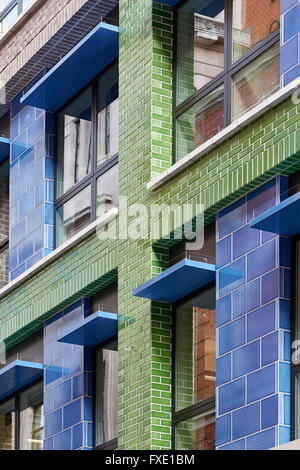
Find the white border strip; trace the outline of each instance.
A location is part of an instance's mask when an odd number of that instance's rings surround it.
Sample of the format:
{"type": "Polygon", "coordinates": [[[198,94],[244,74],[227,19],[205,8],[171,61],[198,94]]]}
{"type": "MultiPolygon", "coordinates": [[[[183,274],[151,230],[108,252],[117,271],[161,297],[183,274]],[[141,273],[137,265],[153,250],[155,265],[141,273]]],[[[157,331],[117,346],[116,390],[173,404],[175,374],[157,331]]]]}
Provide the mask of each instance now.
{"type": "Polygon", "coordinates": [[[7,294],[27,279],[48,265],[61,256],[67,251],[74,247],[82,240],[95,231],[108,223],[117,217],[118,213],[118,208],[112,208],[112,209],[96,220],[83,229],[71,238],[61,245],[48,255],[28,269],[26,271],[3,287],[0,291],[0,298],[7,294]]]}
{"type": "Polygon", "coordinates": [[[148,183],[146,188],[151,191],[154,190],[202,157],[250,123],[283,101],[300,88],[300,76],[288,85],[278,91],[246,113],[206,142],[198,147],[148,183]]]}

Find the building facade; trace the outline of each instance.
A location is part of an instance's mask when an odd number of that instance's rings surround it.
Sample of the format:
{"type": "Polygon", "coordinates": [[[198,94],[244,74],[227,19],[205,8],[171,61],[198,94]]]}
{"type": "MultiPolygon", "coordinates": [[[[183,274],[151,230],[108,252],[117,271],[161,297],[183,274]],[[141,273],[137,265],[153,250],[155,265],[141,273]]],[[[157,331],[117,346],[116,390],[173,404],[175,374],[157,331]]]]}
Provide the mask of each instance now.
{"type": "Polygon", "coordinates": [[[299,348],[300,120],[300,0],[133,0],[10,0],[0,2],[0,449],[89,450],[260,450],[278,448],[299,448],[299,348]]]}

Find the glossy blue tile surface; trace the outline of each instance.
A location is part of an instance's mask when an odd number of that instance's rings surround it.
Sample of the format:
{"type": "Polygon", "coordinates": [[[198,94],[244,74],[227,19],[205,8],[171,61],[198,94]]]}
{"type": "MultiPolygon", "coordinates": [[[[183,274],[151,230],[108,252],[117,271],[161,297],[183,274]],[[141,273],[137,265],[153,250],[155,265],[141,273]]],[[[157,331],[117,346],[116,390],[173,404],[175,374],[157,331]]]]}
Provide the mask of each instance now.
{"type": "Polygon", "coordinates": [[[62,432],[54,436],[54,449],[57,450],[71,450],[71,429],[69,429],[67,430],[62,432]]]}
{"type": "Polygon", "coordinates": [[[274,395],[274,396],[262,400],[261,405],[261,425],[262,429],[268,428],[270,427],[278,424],[278,395],[274,395]]]}
{"type": "Polygon", "coordinates": [[[247,277],[248,281],[253,279],[267,272],[276,267],[276,261],[275,240],[269,242],[261,247],[248,254],[247,259],[247,277]]]}
{"type": "Polygon", "coordinates": [[[79,424],[73,427],[72,430],[72,436],[73,449],[77,449],[83,446],[83,423],[79,423],[79,424]]]}
{"type": "Polygon", "coordinates": [[[247,340],[251,341],[272,331],[275,329],[275,302],[272,302],[249,313],[247,319],[247,340]]]}
{"type": "Polygon", "coordinates": [[[231,414],[228,414],[216,419],[216,445],[218,446],[226,443],[230,441],[231,439],[231,414]]]}
{"type": "Polygon", "coordinates": [[[279,289],[280,275],[280,271],[278,268],[266,274],[262,277],[262,302],[263,304],[268,302],[279,297],[280,293],[279,289]]]}
{"type": "Polygon", "coordinates": [[[233,259],[238,258],[246,253],[259,246],[260,240],[260,234],[258,230],[254,230],[249,227],[249,225],[247,225],[233,233],[233,259]]]}
{"type": "Polygon", "coordinates": [[[289,363],[280,362],[279,364],[279,368],[278,372],[279,376],[279,390],[280,392],[291,393],[291,383],[290,377],[291,371],[291,367],[289,363]]]}
{"type": "Polygon", "coordinates": [[[260,306],[260,281],[261,280],[257,279],[236,290],[232,294],[233,314],[233,318],[236,318],[260,306]]]}
{"type": "Polygon", "coordinates": [[[226,323],[231,320],[231,297],[232,296],[228,295],[216,301],[216,325],[217,327],[222,325],[222,324],[226,323]]]}
{"type": "Polygon", "coordinates": [[[248,375],[247,380],[247,402],[250,403],[273,394],[275,393],[275,366],[274,364],[259,370],[248,375]]]}
{"type": "Polygon", "coordinates": [[[219,213],[219,238],[223,238],[226,235],[232,232],[239,227],[246,223],[246,202],[244,197],[238,201],[227,208],[223,210],[219,213]]]}
{"type": "Polygon", "coordinates": [[[45,436],[46,438],[59,432],[62,430],[62,410],[61,408],[45,416],[45,436]]]}
{"type": "Polygon", "coordinates": [[[298,54],[298,38],[296,35],[295,37],[291,39],[283,45],[281,46],[280,63],[280,70],[281,74],[285,73],[286,71],[290,69],[297,64],[299,59],[298,54]]]}
{"type": "Polygon", "coordinates": [[[226,295],[226,294],[239,287],[245,283],[245,258],[242,258],[224,267],[218,271],[219,288],[220,296],[226,295]]]}
{"type": "Polygon", "coordinates": [[[247,374],[260,367],[260,341],[255,341],[233,352],[233,378],[237,378],[243,375],[247,374]]]}
{"type": "Polygon", "coordinates": [[[220,328],[219,333],[219,352],[221,355],[238,347],[243,345],[245,341],[245,318],[240,318],[220,328]]]}
{"type": "Polygon", "coordinates": [[[262,343],[262,366],[264,366],[270,364],[275,361],[278,360],[278,331],[276,331],[262,338],[261,345],[262,343]]]}
{"type": "Polygon", "coordinates": [[[274,428],[254,434],[254,435],[247,438],[246,443],[246,449],[249,450],[266,450],[275,447],[275,426],[274,428]]]}
{"type": "Polygon", "coordinates": [[[55,387],[54,392],[54,405],[55,409],[61,407],[71,400],[71,381],[69,380],[55,387]]]}
{"type": "Polygon", "coordinates": [[[241,378],[230,383],[222,386],[219,389],[219,408],[220,414],[224,414],[242,406],[245,404],[245,379],[241,378]]]}
{"type": "Polygon", "coordinates": [[[290,329],[291,327],[291,302],[290,300],[280,299],[279,302],[279,327],[285,329],[290,329]]]}
{"type": "Polygon", "coordinates": [[[241,439],[239,440],[238,440],[229,444],[224,445],[219,448],[221,450],[241,450],[245,450],[245,439],[241,439]]]}
{"type": "Polygon", "coordinates": [[[285,14],[284,19],[284,41],[286,42],[300,31],[300,4],[297,4],[290,10],[285,14]]]}
{"type": "Polygon", "coordinates": [[[231,356],[232,355],[228,354],[217,359],[216,362],[216,385],[218,386],[230,381],[231,379],[231,356]]]}
{"type": "Polygon", "coordinates": [[[81,421],[81,399],[78,399],[64,406],[63,411],[63,425],[64,429],[76,424],[81,421]]]}
{"type": "Polygon", "coordinates": [[[219,241],[216,245],[216,263],[218,267],[221,267],[231,262],[231,236],[229,236],[219,241]]]}
{"type": "Polygon", "coordinates": [[[260,404],[256,403],[245,407],[238,410],[233,413],[232,432],[233,430],[233,439],[238,439],[253,433],[260,430],[260,404]]]}
{"type": "Polygon", "coordinates": [[[279,427],[279,445],[282,445],[286,443],[291,441],[292,439],[290,427],[280,426],[279,427]]]}
{"type": "Polygon", "coordinates": [[[272,207],[276,204],[276,177],[258,188],[247,195],[247,220],[248,222],[253,218],[264,212],[268,209],[272,207]]]}
{"type": "Polygon", "coordinates": [[[298,2],[298,0],[281,0],[281,14],[283,14],[293,6],[297,4],[298,2]]]}

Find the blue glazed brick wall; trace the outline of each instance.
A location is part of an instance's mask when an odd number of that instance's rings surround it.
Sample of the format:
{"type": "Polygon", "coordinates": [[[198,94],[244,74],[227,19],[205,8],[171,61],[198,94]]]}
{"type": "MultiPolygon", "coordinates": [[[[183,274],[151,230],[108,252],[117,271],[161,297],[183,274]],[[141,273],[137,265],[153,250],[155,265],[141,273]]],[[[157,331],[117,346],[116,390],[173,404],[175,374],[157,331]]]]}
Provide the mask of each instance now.
{"type": "Polygon", "coordinates": [[[281,68],[282,86],[286,85],[295,79],[300,76],[300,0],[281,0],[281,68]]]}
{"type": "Polygon", "coordinates": [[[217,365],[216,369],[217,405],[216,440],[218,449],[268,449],[290,440],[290,345],[291,261],[291,251],[290,240],[270,233],[249,228],[250,220],[287,197],[287,178],[277,177],[219,213],[217,221],[217,301],[216,310],[217,332],[217,365]]]}
{"type": "Polygon", "coordinates": [[[94,357],[92,349],[70,344],[58,342],[57,338],[71,327],[85,317],[89,307],[87,299],[82,299],[45,322],[44,329],[44,397],[45,433],[44,450],[62,450],[91,449],[93,445],[93,403],[94,357]]]}
{"type": "Polygon", "coordinates": [[[29,106],[23,107],[20,103],[20,94],[11,103],[11,140],[12,138],[10,161],[10,233],[9,264],[10,280],[12,280],[52,251],[54,247],[54,170],[55,114],[29,106]]]}

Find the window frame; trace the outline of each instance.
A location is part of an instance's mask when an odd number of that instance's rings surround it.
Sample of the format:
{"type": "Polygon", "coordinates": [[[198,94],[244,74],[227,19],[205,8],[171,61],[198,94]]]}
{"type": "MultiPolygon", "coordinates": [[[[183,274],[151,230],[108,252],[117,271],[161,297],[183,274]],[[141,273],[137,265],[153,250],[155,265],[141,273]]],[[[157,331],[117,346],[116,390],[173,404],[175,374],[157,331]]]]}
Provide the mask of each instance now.
{"type": "MultiPolygon", "coordinates": [[[[29,384],[24,387],[18,390],[12,394],[6,397],[0,401],[0,406],[9,400],[14,399],[15,406],[14,408],[15,418],[14,441],[14,450],[23,450],[20,447],[20,397],[22,393],[39,383],[43,386],[43,379],[39,378],[29,383],[29,384]]],[[[43,448],[44,444],[45,437],[43,434],[43,448]]],[[[44,407],[44,400],[43,405],[44,407]]]]}
{"type": "Polygon", "coordinates": [[[106,72],[118,62],[118,59],[116,59],[111,63],[97,76],[68,101],[56,113],[56,131],[58,124],[58,115],[62,112],[64,108],[77,99],[79,95],[89,88],[91,88],[91,94],[92,98],[91,107],[91,172],[61,195],[62,196],[57,197],[57,190],[58,144],[57,131],[55,137],[55,167],[54,171],[55,175],[54,188],[54,209],[55,213],[54,220],[54,230],[55,234],[54,241],[54,248],[58,248],[57,239],[57,221],[56,223],[58,209],[87,187],[91,185],[91,202],[90,200],[91,215],[90,224],[97,219],[96,215],[97,183],[97,179],[116,165],[118,165],[118,153],[114,155],[101,165],[97,167],[97,118],[98,90],[97,86],[99,77],[106,72]]]}
{"type": "MultiPolygon", "coordinates": [[[[119,342],[118,341],[118,335],[114,335],[114,336],[94,347],[93,350],[95,370],[94,371],[95,375],[95,379],[93,382],[93,450],[105,450],[107,451],[112,450],[116,450],[118,446],[118,437],[98,445],[96,445],[96,391],[97,387],[96,382],[96,355],[99,350],[105,348],[105,346],[115,341],[119,342]]],[[[119,354],[119,348],[118,351],[119,354]]]]}
{"type": "MultiPolygon", "coordinates": [[[[231,116],[232,106],[232,80],[233,76],[256,59],[274,45],[280,42],[280,26],[236,61],[232,63],[232,6],[233,0],[224,0],[224,70],[206,84],[196,91],[189,97],[179,104],[177,104],[177,69],[178,47],[178,34],[174,33],[174,44],[173,48],[174,54],[174,81],[173,120],[174,137],[173,156],[173,164],[180,160],[176,160],[177,154],[177,131],[176,126],[178,117],[191,108],[203,98],[223,84],[224,86],[224,129],[234,122],[231,116]]],[[[174,20],[175,30],[177,33],[178,17],[179,8],[189,0],[182,0],[176,5],[174,13],[174,20]]]]}
{"type": "MultiPolygon", "coordinates": [[[[297,290],[297,275],[300,275],[300,267],[297,263],[297,245],[299,242],[299,262],[300,260],[300,233],[292,239],[291,256],[292,260],[292,264],[291,299],[291,346],[297,338],[296,326],[297,324],[297,297],[300,293],[297,290]]],[[[295,365],[291,359],[291,418],[290,439],[295,441],[296,437],[296,392],[295,394],[296,377],[297,373],[300,373],[300,363],[295,365]]]]}
{"type": "MultiPolygon", "coordinates": [[[[0,24],[3,20],[10,12],[16,6],[18,6],[18,14],[17,12],[18,18],[24,10],[23,5],[23,0],[13,0],[1,11],[0,12],[0,24]]],[[[6,33],[1,33],[1,30],[0,32],[1,34],[5,34],[6,33]]],[[[33,0],[32,5],[34,2],[33,0]]]]}
{"type": "Polygon", "coordinates": [[[171,355],[172,367],[172,436],[172,448],[176,451],[176,426],[180,423],[188,419],[203,415],[209,413],[216,413],[216,396],[205,399],[181,410],[176,411],[176,378],[177,372],[176,368],[177,338],[177,331],[178,327],[177,322],[177,308],[182,304],[212,287],[216,287],[216,281],[213,281],[208,284],[195,291],[172,304],[172,315],[173,319],[172,326],[172,351],[171,355]]]}

